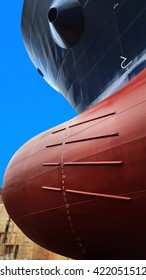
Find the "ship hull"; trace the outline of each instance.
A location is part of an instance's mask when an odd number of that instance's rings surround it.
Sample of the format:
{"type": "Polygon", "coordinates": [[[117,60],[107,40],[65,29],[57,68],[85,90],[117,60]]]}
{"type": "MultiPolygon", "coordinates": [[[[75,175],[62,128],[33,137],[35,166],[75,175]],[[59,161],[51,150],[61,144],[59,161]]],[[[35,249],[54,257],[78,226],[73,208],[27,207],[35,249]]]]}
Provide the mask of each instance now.
{"type": "Polygon", "coordinates": [[[146,259],[146,244],[145,240],[146,232],[146,174],[145,170],[146,160],[146,70],[144,70],[125,87],[105,100],[94,106],[70,121],[36,136],[19,149],[10,162],[6,171],[3,184],[3,199],[9,215],[28,237],[40,245],[59,254],[76,259],[146,259]]]}
{"type": "Polygon", "coordinates": [[[25,46],[30,57],[34,65],[43,78],[66,98],[78,113],[82,112],[109,96],[116,92],[124,86],[146,67],[146,0],[124,0],[120,1],[106,0],[63,0],[42,0],[25,0],[22,15],[22,34],[25,46]],[[65,48],[58,45],[52,34],[52,28],[56,28],[58,37],[63,39],[65,34],[75,40],[74,44],[65,48]],[[58,17],[54,23],[49,21],[48,14],[53,6],[57,9],[58,17]],[[78,9],[73,10],[77,3],[80,7],[80,22],[78,19],[78,9]],[[78,32],[81,24],[81,34],[78,38],[78,32]],[[68,9],[69,3],[73,5],[73,8],[68,9]],[[76,35],[78,40],[76,41],[76,35]]]}

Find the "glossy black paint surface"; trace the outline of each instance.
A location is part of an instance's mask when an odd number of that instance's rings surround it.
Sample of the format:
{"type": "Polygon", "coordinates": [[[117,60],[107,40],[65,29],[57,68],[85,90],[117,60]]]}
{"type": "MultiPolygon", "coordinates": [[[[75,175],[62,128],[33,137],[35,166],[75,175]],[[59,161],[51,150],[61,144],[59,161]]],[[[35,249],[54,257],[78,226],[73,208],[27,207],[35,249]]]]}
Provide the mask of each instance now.
{"type": "Polygon", "coordinates": [[[65,49],[74,46],[79,40],[83,32],[84,28],[84,16],[82,8],[79,1],[77,0],[55,0],[52,4],[52,5],[48,13],[49,28],[50,28],[51,33],[52,37],[56,43],[56,44],[65,49]]]}
{"type": "MultiPolygon", "coordinates": [[[[84,14],[85,26],[80,38],[72,47],[66,44],[66,50],[55,43],[49,26],[48,13],[50,9],[54,6],[57,1],[47,0],[25,0],[24,3],[22,19],[22,31],[24,42],[30,57],[36,68],[40,70],[46,81],[66,98],[79,113],[84,110],[97,103],[101,100],[112,94],[121,88],[146,67],[146,0],[123,0],[119,1],[107,0],[82,0],[78,1],[84,14]]],[[[71,0],[62,0],[60,9],[66,9],[71,0]]]]}

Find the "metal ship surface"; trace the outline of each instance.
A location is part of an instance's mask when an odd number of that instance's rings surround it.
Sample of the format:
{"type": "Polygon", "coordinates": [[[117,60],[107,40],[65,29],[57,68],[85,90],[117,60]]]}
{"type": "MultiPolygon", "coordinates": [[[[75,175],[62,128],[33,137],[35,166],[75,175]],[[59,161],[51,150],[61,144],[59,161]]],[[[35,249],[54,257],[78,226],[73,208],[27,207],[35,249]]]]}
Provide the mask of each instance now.
{"type": "Polygon", "coordinates": [[[25,0],[22,17],[22,31],[24,43],[31,59],[41,76],[65,97],[80,114],[75,118],[57,127],[43,133],[30,140],[14,155],[7,168],[3,184],[3,198],[7,209],[11,217],[26,235],[42,246],[57,253],[77,259],[146,259],[146,245],[145,241],[146,229],[146,174],[145,170],[146,160],[146,42],[146,2],[142,0],[113,1],[109,0],[49,0],[25,0]]]}

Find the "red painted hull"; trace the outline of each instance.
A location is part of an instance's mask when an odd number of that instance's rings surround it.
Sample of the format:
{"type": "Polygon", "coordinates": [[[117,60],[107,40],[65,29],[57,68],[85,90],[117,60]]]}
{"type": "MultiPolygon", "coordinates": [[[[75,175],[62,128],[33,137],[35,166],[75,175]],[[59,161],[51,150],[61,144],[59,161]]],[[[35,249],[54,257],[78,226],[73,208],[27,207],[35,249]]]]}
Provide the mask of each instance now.
{"type": "Polygon", "coordinates": [[[27,236],[42,246],[57,253],[77,259],[146,259],[146,244],[145,240],[146,232],[146,172],[145,168],[146,164],[146,69],[120,91],[76,117],[72,120],[53,129],[47,131],[30,140],[15,154],[7,168],[3,184],[3,197],[6,208],[11,217],[27,236]]]}

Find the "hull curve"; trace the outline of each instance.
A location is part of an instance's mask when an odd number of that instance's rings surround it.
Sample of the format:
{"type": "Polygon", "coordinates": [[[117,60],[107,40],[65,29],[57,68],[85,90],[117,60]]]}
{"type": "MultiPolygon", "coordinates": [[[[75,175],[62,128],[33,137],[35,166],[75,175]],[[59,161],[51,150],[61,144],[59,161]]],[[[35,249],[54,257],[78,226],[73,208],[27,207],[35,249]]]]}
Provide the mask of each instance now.
{"type": "Polygon", "coordinates": [[[146,251],[145,239],[146,231],[146,221],[145,217],[146,209],[146,174],[145,170],[146,160],[145,154],[146,148],[146,70],[144,70],[125,87],[110,97],[89,109],[70,121],[37,136],[25,144],[14,156],[8,166],[5,174],[2,192],[5,205],[11,217],[27,236],[40,245],[54,252],[76,259],[146,259],[146,251]]]}
{"type": "Polygon", "coordinates": [[[63,95],[75,109],[78,113],[82,112],[116,92],[127,84],[139,73],[146,68],[146,4],[145,0],[123,0],[119,1],[109,0],[53,0],[43,0],[43,4],[38,0],[25,0],[24,3],[22,17],[22,35],[26,49],[34,65],[38,71],[48,83],[63,95]],[[52,7],[56,12],[53,20],[48,18],[48,13],[52,11],[52,7]],[[75,8],[80,7],[78,12],[75,8]]]}

